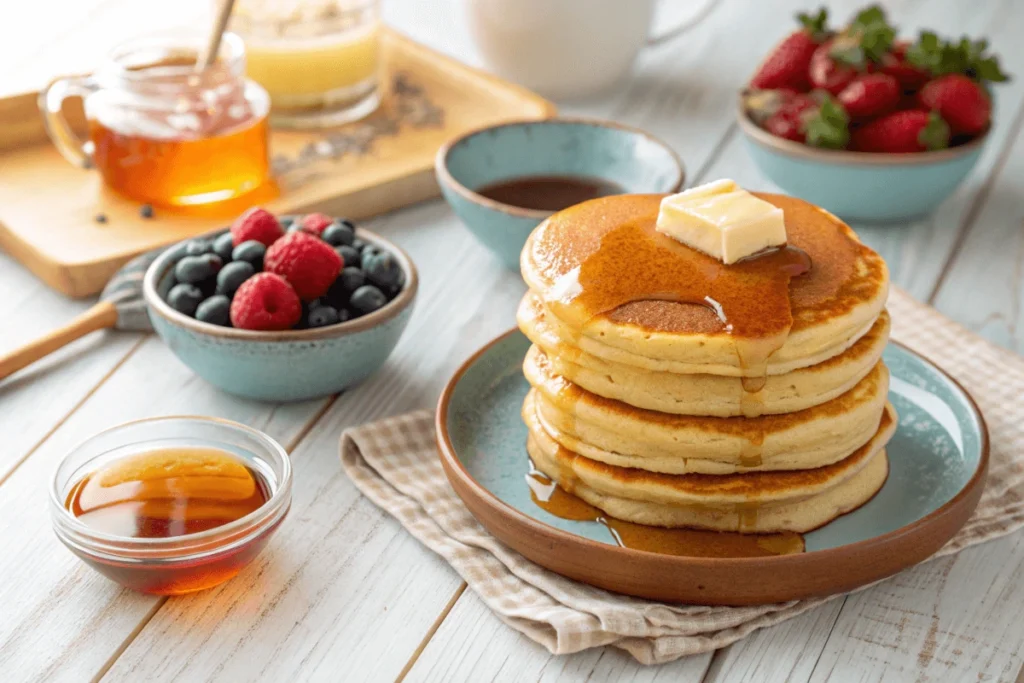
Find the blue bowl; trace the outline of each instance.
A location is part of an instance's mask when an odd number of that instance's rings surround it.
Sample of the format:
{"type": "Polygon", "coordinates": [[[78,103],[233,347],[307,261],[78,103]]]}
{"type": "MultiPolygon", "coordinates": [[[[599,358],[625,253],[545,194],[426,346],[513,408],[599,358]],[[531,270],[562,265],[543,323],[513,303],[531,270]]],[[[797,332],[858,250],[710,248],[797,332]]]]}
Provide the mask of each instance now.
{"type": "Polygon", "coordinates": [[[366,378],[382,366],[397,343],[410,317],[418,287],[418,274],[409,256],[392,243],[364,230],[357,230],[357,237],[394,255],[405,273],[405,287],[395,298],[379,310],[344,323],[313,329],[272,332],[263,332],[223,327],[202,322],[175,311],[166,302],[166,295],[173,284],[171,274],[174,265],[184,254],[185,242],[172,247],[159,256],[147,270],[143,283],[143,292],[150,319],[156,332],[185,365],[210,383],[230,393],[253,399],[278,402],[303,400],[337,393],[366,378]]]}
{"type": "Polygon", "coordinates": [[[892,222],[922,216],[931,212],[948,197],[965,178],[977,162],[989,135],[988,131],[967,144],[940,151],[902,154],[881,154],[816,148],[774,136],[759,127],[745,114],[741,100],[736,113],[750,155],[763,174],[786,192],[817,205],[848,221],[892,222]]]}
{"type": "Polygon", "coordinates": [[[520,253],[530,232],[552,212],[515,207],[486,198],[475,191],[489,184],[526,176],[572,176],[599,179],[613,183],[628,193],[660,193],[677,191],[684,183],[684,170],[680,159],[670,147],[643,131],[611,122],[564,119],[506,123],[475,131],[449,141],[438,152],[435,162],[436,175],[444,197],[469,230],[509,268],[518,270],[520,253]]]}

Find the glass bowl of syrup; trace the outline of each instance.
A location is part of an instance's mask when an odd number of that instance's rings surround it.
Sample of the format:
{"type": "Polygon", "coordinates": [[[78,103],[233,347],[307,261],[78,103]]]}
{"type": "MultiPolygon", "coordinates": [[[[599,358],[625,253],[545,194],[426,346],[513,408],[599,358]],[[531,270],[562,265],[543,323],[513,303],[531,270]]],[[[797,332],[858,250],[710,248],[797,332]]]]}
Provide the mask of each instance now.
{"type": "Polygon", "coordinates": [[[94,570],[130,589],[157,595],[179,595],[213,587],[235,576],[263,549],[272,533],[278,528],[290,509],[292,473],[287,452],[274,440],[257,430],[230,421],[203,417],[160,417],[127,423],[96,434],[72,450],[60,464],[50,484],[50,506],[54,530],[60,541],[94,570]]]}

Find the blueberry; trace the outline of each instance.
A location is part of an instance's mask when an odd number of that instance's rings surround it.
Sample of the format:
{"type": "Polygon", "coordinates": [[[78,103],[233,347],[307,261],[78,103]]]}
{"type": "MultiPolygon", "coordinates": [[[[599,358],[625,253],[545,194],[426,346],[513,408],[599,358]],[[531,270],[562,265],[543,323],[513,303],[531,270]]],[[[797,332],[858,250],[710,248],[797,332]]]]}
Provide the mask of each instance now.
{"type": "Polygon", "coordinates": [[[302,231],[308,232],[303,225],[299,222],[292,222],[287,228],[283,228],[288,232],[304,232],[302,231]]]}
{"type": "Polygon", "coordinates": [[[354,242],[355,238],[354,226],[349,222],[345,220],[331,224],[322,231],[321,237],[324,241],[333,246],[350,245],[354,242]]]}
{"type": "Polygon", "coordinates": [[[194,239],[186,243],[185,254],[189,256],[200,256],[209,253],[212,245],[206,240],[202,239],[194,239]]]}
{"type": "Polygon", "coordinates": [[[339,321],[337,322],[342,323],[348,321],[352,316],[349,310],[344,308],[339,308],[338,311],[339,321]]]}
{"type": "Polygon", "coordinates": [[[194,285],[185,283],[181,283],[174,286],[168,294],[167,301],[170,306],[179,312],[189,316],[194,315],[199,304],[203,300],[203,295],[199,288],[194,285]]]}
{"type": "Polygon", "coordinates": [[[286,231],[290,229],[296,222],[296,218],[293,216],[282,216],[278,217],[278,221],[282,229],[286,231]]]}
{"type": "Polygon", "coordinates": [[[347,245],[343,245],[335,248],[335,250],[342,259],[345,267],[351,267],[349,266],[359,267],[360,261],[360,254],[354,247],[347,245]]]}
{"type": "Polygon", "coordinates": [[[230,310],[231,300],[226,296],[221,294],[217,294],[201,302],[195,312],[196,319],[200,321],[222,326],[230,326],[230,310]]]}
{"type": "Polygon", "coordinates": [[[328,306],[320,306],[311,310],[308,315],[307,319],[307,323],[310,328],[322,327],[335,324],[340,321],[339,313],[335,308],[328,306]]]}
{"type": "Polygon", "coordinates": [[[369,266],[381,253],[371,245],[367,245],[361,252],[360,261],[360,266],[365,272],[369,266]]]}
{"type": "Polygon", "coordinates": [[[228,232],[216,238],[213,243],[213,250],[221,259],[225,264],[233,260],[233,236],[228,232]]]}
{"type": "Polygon", "coordinates": [[[154,210],[152,205],[147,203],[142,205],[139,210],[140,216],[146,219],[152,218],[154,215],[154,210]]]}
{"type": "Polygon", "coordinates": [[[206,254],[199,256],[184,256],[175,266],[174,273],[178,282],[194,284],[199,283],[214,275],[220,270],[222,263],[221,258],[213,254],[206,254]]]}
{"type": "Polygon", "coordinates": [[[403,277],[403,271],[393,256],[386,252],[381,252],[372,256],[367,263],[364,258],[364,268],[367,278],[383,290],[389,292],[399,287],[403,277]]]}
{"type": "Polygon", "coordinates": [[[387,299],[383,292],[375,286],[371,285],[364,285],[356,290],[352,295],[350,299],[350,307],[359,313],[364,314],[370,313],[382,307],[387,303],[387,299]]]}
{"type": "Polygon", "coordinates": [[[235,247],[232,253],[232,260],[248,262],[258,271],[262,270],[264,257],[266,252],[266,246],[255,240],[250,240],[242,243],[235,247]]]}
{"type": "Polygon", "coordinates": [[[366,274],[360,269],[356,267],[346,267],[340,273],[336,281],[342,292],[348,297],[358,289],[366,284],[366,274]]]}
{"type": "Polygon", "coordinates": [[[216,290],[217,294],[229,297],[233,297],[238,288],[248,279],[254,275],[256,271],[252,264],[245,261],[233,261],[224,266],[217,275],[216,290]]]}
{"type": "Polygon", "coordinates": [[[367,246],[367,243],[363,240],[357,237],[354,240],[351,245],[353,248],[360,252],[367,246]]]}

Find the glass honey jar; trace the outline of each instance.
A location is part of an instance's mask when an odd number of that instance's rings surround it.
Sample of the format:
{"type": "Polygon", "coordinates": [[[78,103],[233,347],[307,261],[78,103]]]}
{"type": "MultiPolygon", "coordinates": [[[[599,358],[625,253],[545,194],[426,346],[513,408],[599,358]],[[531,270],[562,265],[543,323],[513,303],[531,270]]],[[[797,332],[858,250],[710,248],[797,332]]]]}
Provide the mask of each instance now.
{"type": "Polygon", "coordinates": [[[224,34],[217,60],[200,72],[194,67],[204,39],[198,34],[170,31],[119,45],[89,76],[57,79],[40,96],[39,104],[50,137],[61,154],[74,165],[96,169],[109,187],[128,198],[164,207],[203,205],[242,197],[265,187],[270,180],[268,128],[269,96],[261,86],[246,78],[246,50],[238,35],[224,34]],[[60,112],[65,98],[82,97],[88,126],[88,140],[82,140],[60,112]]]}

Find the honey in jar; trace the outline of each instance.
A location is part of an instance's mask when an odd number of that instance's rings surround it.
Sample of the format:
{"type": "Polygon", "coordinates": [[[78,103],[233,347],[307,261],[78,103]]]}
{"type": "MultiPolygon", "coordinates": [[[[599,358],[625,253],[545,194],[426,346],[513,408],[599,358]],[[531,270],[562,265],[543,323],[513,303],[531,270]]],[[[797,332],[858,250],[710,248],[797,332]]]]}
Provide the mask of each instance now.
{"type": "Polygon", "coordinates": [[[47,128],[57,148],[71,163],[98,170],[107,186],[128,198],[164,207],[186,207],[239,199],[259,191],[262,199],[270,185],[268,113],[270,104],[266,90],[245,77],[245,50],[238,36],[225,35],[217,60],[202,71],[195,69],[198,42],[188,35],[171,34],[124,44],[90,76],[60,80],[51,85],[42,99],[47,128]],[[60,113],[64,98],[82,96],[88,125],[88,142],[81,144],[60,113]]]}

